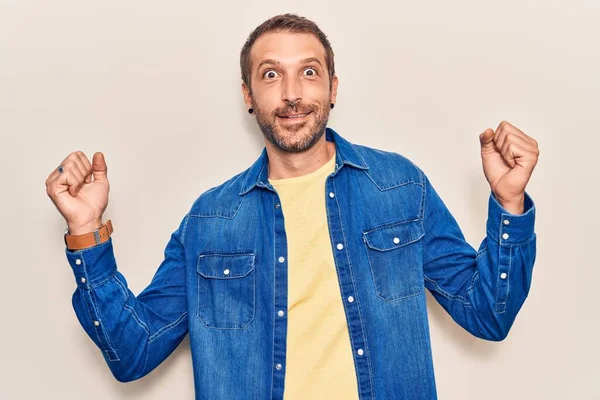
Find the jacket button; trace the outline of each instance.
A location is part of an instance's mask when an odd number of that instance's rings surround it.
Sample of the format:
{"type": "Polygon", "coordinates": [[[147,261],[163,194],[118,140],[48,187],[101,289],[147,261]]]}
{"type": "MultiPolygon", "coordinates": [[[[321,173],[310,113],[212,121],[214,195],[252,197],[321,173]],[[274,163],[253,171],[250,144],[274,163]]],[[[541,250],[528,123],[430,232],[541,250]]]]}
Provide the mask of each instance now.
{"type": "Polygon", "coordinates": [[[340,250],[342,250],[344,247],[342,243],[338,243],[337,245],[337,249],[340,250]]]}
{"type": "Polygon", "coordinates": [[[399,244],[400,240],[398,237],[395,237],[393,240],[393,241],[395,244],[399,244]]]}
{"type": "Polygon", "coordinates": [[[360,348],[357,350],[357,354],[362,356],[364,353],[364,352],[362,348],[360,348]]]}
{"type": "Polygon", "coordinates": [[[502,238],[506,240],[507,239],[509,238],[509,234],[508,233],[504,233],[502,236],[502,238]]]}
{"type": "Polygon", "coordinates": [[[276,203],[275,206],[276,209],[279,209],[280,207],[280,203],[276,203]]]}
{"type": "Polygon", "coordinates": [[[282,369],[282,365],[279,363],[276,364],[276,369],[279,370],[281,370],[282,369]]]}

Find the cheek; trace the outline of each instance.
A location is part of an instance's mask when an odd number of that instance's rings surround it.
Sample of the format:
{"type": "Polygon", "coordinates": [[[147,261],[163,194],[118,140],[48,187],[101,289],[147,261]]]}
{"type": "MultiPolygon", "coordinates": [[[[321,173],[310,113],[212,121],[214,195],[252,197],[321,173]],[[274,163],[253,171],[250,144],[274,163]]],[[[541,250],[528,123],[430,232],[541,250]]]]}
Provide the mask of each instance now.
{"type": "Polygon", "coordinates": [[[262,87],[259,91],[255,91],[253,96],[255,104],[262,109],[273,109],[280,106],[281,98],[280,92],[275,88],[275,85],[268,87],[262,87]]]}
{"type": "Polygon", "coordinates": [[[305,85],[303,92],[304,97],[306,102],[313,103],[318,102],[316,103],[324,104],[329,102],[330,93],[328,85],[322,81],[309,84],[305,85]]]}

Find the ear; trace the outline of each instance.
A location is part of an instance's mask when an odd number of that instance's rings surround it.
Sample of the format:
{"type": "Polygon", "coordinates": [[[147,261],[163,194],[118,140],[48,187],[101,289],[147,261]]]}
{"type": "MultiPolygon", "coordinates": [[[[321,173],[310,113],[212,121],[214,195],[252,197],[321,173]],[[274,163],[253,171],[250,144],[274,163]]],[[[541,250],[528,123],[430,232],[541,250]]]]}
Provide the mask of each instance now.
{"type": "Polygon", "coordinates": [[[337,75],[333,77],[331,89],[331,102],[335,104],[336,102],[337,93],[338,83],[338,79],[337,75]]]}
{"type": "Polygon", "coordinates": [[[251,108],[252,106],[252,96],[250,90],[246,84],[244,83],[242,83],[242,91],[244,99],[245,105],[246,103],[246,108],[251,108]]]}

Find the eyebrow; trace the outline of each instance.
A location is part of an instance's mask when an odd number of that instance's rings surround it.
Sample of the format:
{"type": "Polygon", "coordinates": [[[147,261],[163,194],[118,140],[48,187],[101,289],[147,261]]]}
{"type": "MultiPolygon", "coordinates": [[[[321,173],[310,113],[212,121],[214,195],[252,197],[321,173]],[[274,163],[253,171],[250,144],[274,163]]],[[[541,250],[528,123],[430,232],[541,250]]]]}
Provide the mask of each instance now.
{"type": "MultiPolygon", "coordinates": [[[[262,61],[261,61],[256,69],[260,69],[263,65],[267,64],[278,65],[280,64],[280,62],[272,59],[266,59],[262,61]]],[[[322,68],[322,64],[318,58],[314,57],[311,57],[300,60],[300,63],[304,64],[306,63],[315,62],[321,66],[322,68]]]]}

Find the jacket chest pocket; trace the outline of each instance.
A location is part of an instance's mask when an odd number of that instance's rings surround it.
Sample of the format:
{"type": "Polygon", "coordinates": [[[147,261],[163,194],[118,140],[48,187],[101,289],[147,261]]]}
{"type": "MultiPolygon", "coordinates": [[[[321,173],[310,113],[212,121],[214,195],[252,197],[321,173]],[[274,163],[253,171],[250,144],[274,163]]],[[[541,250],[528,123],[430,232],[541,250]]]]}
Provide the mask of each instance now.
{"type": "Polygon", "coordinates": [[[387,302],[395,301],[422,293],[424,288],[422,265],[422,239],[424,232],[421,219],[417,219],[385,225],[363,232],[363,240],[365,244],[375,289],[378,296],[387,302]]]}
{"type": "Polygon", "coordinates": [[[254,318],[255,310],[255,253],[205,253],[199,255],[197,265],[197,316],[206,327],[218,329],[245,329],[254,318]]]}

